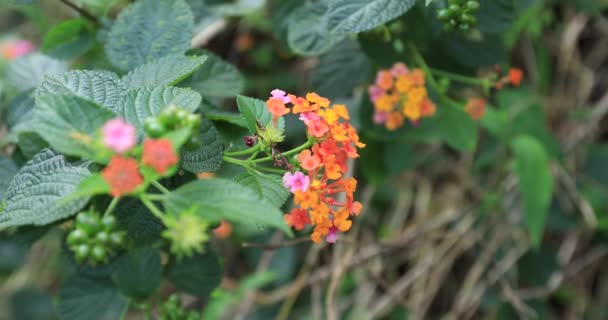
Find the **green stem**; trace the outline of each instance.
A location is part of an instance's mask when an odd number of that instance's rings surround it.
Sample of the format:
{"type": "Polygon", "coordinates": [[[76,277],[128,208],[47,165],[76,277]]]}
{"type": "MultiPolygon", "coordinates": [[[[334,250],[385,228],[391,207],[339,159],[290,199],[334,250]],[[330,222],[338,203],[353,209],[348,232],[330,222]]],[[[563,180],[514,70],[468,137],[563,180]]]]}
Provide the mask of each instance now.
{"type": "Polygon", "coordinates": [[[248,157],[246,161],[250,161],[256,158],[260,151],[259,150],[255,152],[249,157],[248,157]]]}
{"type": "Polygon", "coordinates": [[[229,156],[224,155],[223,157],[223,161],[237,165],[246,167],[250,167],[250,163],[249,161],[241,160],[229,157],[229,156]]]}
{"type": "Polygon", "coordinates": [[[452,80],[467,84],[485,86],[487,81],[486,80],[486,79],[475,78],[452,73],[445,71],[432,68],[429,68],[430,71],[436,75],[448,78],[452,80]]]}
{"type": "Polygon", "coordinates": [[[285,174],[286,170],[282,169],[273,168],[263,167],[256,167],[257,170],[270,173],[283,174],[285,174]]]}
{"type": "Polygon", "coordinates": [[[164,194],[169,194],[170,192],[169,190],[160,183],[157,181],[152,181],[152,185],[155,187],[164,194]]]}
{"type": "Polygon", "coordinates": [[[165,197],[164,195],[156,194],[152,194],[149,193],[145,194],[146,198],[152,201],[161,201],[165,199],[165,197]]]}
{"type": "Polygon", "coordinates": [[[120,199],[119,197],[116,197],[112,199],[109,205],[103,215],[104,216],[111,214],[117,205],[120,199]]]}
{"type": "Polygon", "coordinates": [[[236,156],[247,155],[248,155],[257,151],[258,151],[261,145],[260,144],[256,144],[256,145],[250,148],[238,151],[232,152],[224,152],[224,155],[232,157],[236,156]]]}
{"type": "MultiPolygon", "coordinates": [[[[283,153],[281,154],[284,156],[289,156],[298,153],[303,150],[310,148],[313,144],[310,140],[296,148],[283,153]]],[[[251,161],[254,163],[269,161],[273,160],[273,157],[267,157],[258,159],[251,161]]]]}
{"type": "Polygon", "coordinates": [[[162,219],[164,215],[162,211],[155,205],[150,200],[147,195],[142,195],[141,194],[140,199],[145,206],[157,217],[160,219],[162,219]]]}

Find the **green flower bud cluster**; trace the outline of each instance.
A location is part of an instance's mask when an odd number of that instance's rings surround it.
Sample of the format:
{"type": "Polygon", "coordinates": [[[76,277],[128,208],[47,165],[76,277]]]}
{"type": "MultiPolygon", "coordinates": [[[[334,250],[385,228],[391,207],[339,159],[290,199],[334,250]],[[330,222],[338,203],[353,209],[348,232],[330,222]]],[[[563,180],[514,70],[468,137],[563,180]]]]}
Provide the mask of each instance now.
{"type": "Polygon", "coordinates": [[[198,133],[202,122],[202,120],[200,116],[174,105],[170,105],[161,111],[158,116],[146,119],[144,123],[144,130],[146,135],[152,138],[158,138],[169,132],[184,128],[191,128],[192,133],[193,133],[190,139],[184,146],[188,149],[194,149],[200,146],[201,141],[198,133]]]}
{"type": "Polygon", "coordinates": [[[444,23],[444,30],[449,32],[457,30],[465,32],[476,26],[477,21],[474,15],[480,7],[479,1],[473,0],[448,0],[448,7],[444,9],[439,10],[437,15],[438,19],[444,23]]]}
{"type": "Polygon", "coordinates": [[[67,243],[69,247],[74,253],[77,261],[81,263],[87,262],[93,265],[107,262],[108,258],[118,249],[124,246],[125,240],[125,236],[124,232],[116,231],[116,219],[111,215],[100,217],[96,212],[80,212],[76,218],[76,227],[67,235],[67,243]]]}
{"type": "Polygon", "coordinates": [[[170,296],[168,300],[161,306],[159,320],[198,320],[202,319],[200,313],[193,311],[188,311],[184,310],[181,306],[181,301],[179,297],[175,294],[170,296]]]}

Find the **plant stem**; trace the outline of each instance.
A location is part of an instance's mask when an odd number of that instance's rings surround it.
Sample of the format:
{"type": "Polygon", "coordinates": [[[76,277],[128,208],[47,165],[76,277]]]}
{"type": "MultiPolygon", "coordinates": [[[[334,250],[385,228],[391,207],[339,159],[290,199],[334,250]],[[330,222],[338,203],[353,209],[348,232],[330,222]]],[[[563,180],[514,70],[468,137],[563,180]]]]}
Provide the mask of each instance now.
{"type": "Polygon", "coordinates": [[[236,156],[247,155],[248,155],[255,152],[259,150],[260,146],[260,144],[256,144],[256,145],[250,148],[238,151],[232,152],[224,152],[224,155],[232,157],[236,156]]]}
{"type": "Polygon", "coordinates": [[[263,167],[256,167],[257,170],[270,173],[283,174],[287,171],[283,169],[281,169],[273,168],[263,167]]]}
{"type": "Polygon", "coordinates": [[[156,194],[152,194],[148,193],[144,195],[150,200],[153,201],[160,201],[164,200],[165,196],[164,195],[156,194]]]}
{"type": "Polygon", "coordinates": [[[92,14],[86,10],[76,5],[75,4],[68,0],[59,0],[63,3],[72,9],[76,11],[81,15],[87,19],[93,22],[98,25],[100,24],[98,19],[92,14]]]}
{"type": "MultiPolygon", "coordinates": [[[[284,156],[288,156],[299,152],[308,148],[312,146],[312,142],[310,140],[296,148],[283,153],[281,154],[284,156]]],[[[273,157],[267,157],[258,159],[251,161],[254,163],[269,161],[273,160],[273,157]]]]}
{"type": "Polygon", "coordinates": [[[169,194],[170,192],[169,190],[160,183],[157,181],[152,181],[152,185],[155,187],[164,194],[169,194]]]}
{"type": "Polygon", "coordinates": [[[430,71],[436,75],[445,77],[455,81],[468,84],[475,85],[485,86],[487,81],[484,79],[475,78],[452,73],[432,68],[429,68],[430,71]]]}
{"type": "Polygon", "coordinates": [[[241,160],[233,158],[232,158],[229,156],[224,155],[223,157],[223,161],[237,165],[246,167],[250,167],[250,165],[249,161],[241,160]]]}
{"type": "Polygon", "coordinates": [[[117,205],[120,199],[119,197],[114,197],[111,201],[109,205],[103,215],[104,216],[111,214],[117,205]]]}
{"type": "Polygon", "coordinates": [[[142,195],[141,194],[140,199],[145,206],[157,217],[160,219],[162,219],[164,215],[162,211],[155,205],[150,200],[147,195],[142,195]]]}

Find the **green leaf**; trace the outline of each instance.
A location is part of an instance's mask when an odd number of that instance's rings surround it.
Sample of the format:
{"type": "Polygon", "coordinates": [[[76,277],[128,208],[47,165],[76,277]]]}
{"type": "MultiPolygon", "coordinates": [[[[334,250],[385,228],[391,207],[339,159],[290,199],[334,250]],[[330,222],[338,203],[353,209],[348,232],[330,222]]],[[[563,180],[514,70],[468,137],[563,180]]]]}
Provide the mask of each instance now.
{"type": "Polygon", "coordinates": [[[263,200],[254,190],[232,181],[221,179],[209,179],[192,182],[184,185],[165,197],[164,204],[169,211],[180,212],[195,206],[199,215],[212,223],[219,222],[223,219],[238,223],[260,226],[276,227],[288,234],[292,234],[291,230],[285,223],[281,212],[278,208],[263,200]]]}
{"type": "Polygon", "coordinates": [[[509,29],[514,22],[517,21],[517,16],[518,18],[516,7],[515,0],[495,0],[491,1],[486,1],[480,2],[481,4],[476,16],[478,23],[478,28],[485,33],[500,33],[509,29]]]}
{"type": "Polygon", "coordinates": [[[108,279],[88,277],[82,274],[75,274],[66,280],[59,292],[57,307],[57,311],[58,315],[61,320],[100,320],[121,319],[128,307],[128,299],[120,294],[119,292],[108,279]]]}
{"type": "Polygon", "coordinates": [[[438,114],[435,120],[439,130],[440,137],[450,146],[456,149],[464,151],[472,150],[476,146],[478,137],[477,127],[476,124],[466,112],[459,108],[449,105],[444,105],[439,107],[438,108],[438,114]]]}
{"type": "Polygon", "coordinates": [[[173,54],[154,60],[139,67],[131,71],[121,79],[123,84],[127,89],[134,89],[149,86],[168,86],[175,85],[192,74],[207,60],[207,56],[185,56],[181,53],[173,54]]]}
{"type": "Polygon", "coordinates": [[[31,131],[20,131],[17,136],[18,145],[20,150],[23,154],[28,159],[33,157],[44,149],[49,147],[49,145],[38,133],[31,131]]]}
{"type": "Polygon", "coordinates": [[[138,199],[130,198],[121,200],[115,210],[115,215],[118,221],[119,228],[127,232],[127,237],[137,244],[148,244],[160,238],[160,234],[163,229],[163,225],[160,220],[151,213],[138,199]]]}
{"type": "Polygon", "coordinates": [[[67,70],[67,64],[39,53],[34,53],[19,58],[10,62],[7,71],[7,81],[19,90],[26,90],[36,88],[42,81],[46,75],[61,73],[67,70]]]}
{"type": "Polygon", "coordinates": [[[141,131],[145,120],[149,117],[158,115],[166,106],[174,105],[192,112],[196,110],[199,106],[202,98],[198,93],[192,90],[188,89],[173,87],[160,87],[146,87],[138,89],[134,89],[127,92],[118,103],[116,112],[122,116],[130,123],[135,126],[141,131]]]}
{"type": "Polygon", "coordinates": [[[42,45],[42,51],[51,56],[61,59],[67,60],[79,57],[92,49],[95,44],[95,30],[92,23],[83,18],[79,18],[65,21],[53,27],[44,37],[42,45]]]}
{"type": "Polygon", "coordinates": [[[5,156],[0,156],[0,202],[4,197],[4,193],[7,189],[11,181],[18,171],[18,167],[11,158],[3,157],[5,156]]]}
{"type": "Polygon", "coordinates": [[[326,14],[327,24],[328,30],[335,34],[358,33],[364,31],[370,30],[395,18],[405,13],[415,4],[416,0],[330,0],[328,10],[326,14]]]}
{"type": "Polygon", "coordinates": [[[162,270],[160,251],[149,247],[143,247],[130,251],[119,260],[116,269],[112,275],[112,279],[115,285],[123,292],[129,296],[138,299],[142,299],[148,297],[153,294],[161,282],[162,270]]]}
{"type": "MultiPolygon", "coordinates": [[[[272,120],[272,114],[268,110],[265,102],[261,100],[244,96],[237,96],[237,103],[239,111],[245,122],[250,133],[256,133],[258,128],[256,123],[258,122],[264,127],[269,124],[272,120]]],[[[284,118],[280,118],[277,125],[279,129],[283,130],[285,126],[284,118]]]]}
{"type": "Polygon", "coordinates": [[[94,173],[82,180],[78,187],[76,191],[72,193],[64,199],[78,199],[78,198],[110,193],[111,188],[107,181],[103,177],[101,173],[94,173]]]}
{"type": "Polygon", "coordinates": [[[312,74],[312,83],[317,92],[323,96],[331,98],[346,97],[352,95],[355,88],[365,83],[368,79],[371,67],[367,57],[361,49],[357,41],[347,40],[339,44],[326,54],[321,57],[319,64],[312,74]]]}
{"type": "Polygon", "coordinates": [[[443,38],[441,42],[442,51],[449,56],[453,58],[459,63],[468,67],[484,67],[502,63],[506,61],[507,57],[506,52],[507,52],[502,38],[497,35],[486,35],[477,41],[451,35],[443,38]]]}
{"type": "Polygon", "coordinates": [[[61,95],[75,95],[92,101],[111,110],[115,110],[122,91],[120,84],[116,79],[116,75],[109,72],[100,72],[88,70],[72,70],[64,73],[48,76],[35,91],[35,96],[40,97],[48,94],[61,95]]]}
{"type": "Polygon", "coordinates": [[[54,149],[69,155],[78,156],[87,159],[94,159],[96,151],[91,141],[92,137],[101,126],[108,120],[115,116],[112,112],[88,100],[75,96],[51,95],[36,97],[36,106],[34,110],[35,131],[48,142],[54,149]]]}
{"type": "Polygon", "coordinates": [[[28,90],[30,91],[25,91],[16,96],[11,102],[8,110],[7,121],[8,127],[12,130],[20,124],[32,120],[32,114],[35,103],[32,93],[34,91],[28,90]]]}
{"type": "Polygon", "coordinates": [[[218,132],[212,122],[204,116],[201,124],[199,134],[202,144],[200,148],[193,150],[182,149],[181,156],[181,164],[183,168],[194,173],[217,171],[222,165],[223,145],[218,132]]]}
{"type": "Polygon", "coordinates": [[[180,290],[192,295],[200,297],[207,297],[220,284],[223,272],[218,256],[210,251],[204,254],[200,254],[180,260],[172,259],[167,266],[166,273],[168,279],[180,290]]]}
{"type": "Polygon", "coordinates": [[[283,185],[281,176],[275,174],[263,175],[255,175],[247,172],[237,175],[233,180],[238,183],[252,189],[261,197],[276,207],[280,208],[285,202],[289,196],[289,192],[283,185]]]}
{"type": "Polygon", "coordinates": [[[319,55],[328,51],[343,39],[343,35],[333,35],[328,32],[326,20],[324,16],[328,5],[323,1],[310,1],[305,5],[295,10],[290,16],[290,21],[288,26],[287,41],[289,46],[295,53],[308,56],[319,55]]]}
{"type": "Polygon", "coordinates": [[[84,198],[67,203],[61,203],[62,198],[75,191],[80,183],[91,173],[85,166],[75,166],[67,163],[62,155],[57,154],[49,149],[45,149],[22,167],[9,186],[5,195],[6,207],[0,215],[0,228],[23,225],[45,225],[72,215],[76,213],[87,204],[89,198],[84,198]]]}
{"type": "Polygon", "coordinates": [[[21,288],[11,296],[10,302],[12,319],[25,320],[51,320],[55,318],[54,308],[52,299],[50,295],[38,289],[30,288],[21,288]]]}
{"type": "Polygon", "coordinates": [[[106,48],[106,52],[109,59],[117,68],[128,70],[170,54],[183,53],[189,48],[194,24],[192,13],[188,5],[182,0],[139,0],[122,11],[118,16],[109,33],[106,48]]]}
{"type": "Polygon", "coordinates": [[[204,66],[195,71],[191,76],[181,84],[185,87],[189,87],[206,97],[231,97],[239,94],[244,90],[245,84],[245,79],[235,66],[223,60],[216,55],[208,51],[198,49],[195,53],[207,56],[207,60],[204,66]]]}
{"type": "Polygon", "coordinates": [[[545,150],[542,145],[534,137],[522,135],[515,138],[511,145],[515,158],[515,171],[518,177],[520,191],[523,198],[524,220],[533,243],[536,247],[540,245],[552,196],[553,188],[553,178],[551,174],[549,159],[545,150]]]}

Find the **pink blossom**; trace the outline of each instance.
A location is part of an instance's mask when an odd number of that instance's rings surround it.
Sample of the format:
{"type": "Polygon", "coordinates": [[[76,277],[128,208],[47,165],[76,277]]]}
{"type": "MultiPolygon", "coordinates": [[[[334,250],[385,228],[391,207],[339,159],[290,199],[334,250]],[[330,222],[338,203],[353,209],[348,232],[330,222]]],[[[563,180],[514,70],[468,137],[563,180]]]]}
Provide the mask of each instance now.
{"type": "Polygon", "coordinates": [[[271,91],[271,96],[274,98],[280,99],[285,104],[290,102],[290,98],[287,96],[286,92],[279,89],[273,89],[275,90],[271,91]]]}
{"type": "Polygon", "coordinates": [[[387,112],[379,111],[375,111],[373,117],[373,122],[376,124],[382,124],[386,122],[388,118],[388,114],[387,112]]]}
{"type": "Polygon", "coordinates": [[[34,51],[35,48],[31,41],[25,40],[18,40],[13,42],[3,43],[0,47],[0,51],[3,57],[8,60],[12,60],[24,55],[28,54],[34,51]]]}
{"type": "Polygon", "coordinates": [[[299,171],[294,172],[296,173],[287,172],[283,177],[283,185],[293,193],[297,191],[306,192],[310,184],[310,180],[308,176],[304,175],[305,174],[299,171]]]}
{"type": "Polygon", "coordinates": [[[337,241],[338,235],[338,229],[335,227],[331,227],[329,230],[329,232],[326,237],[326,241],[329,243],[334,243],[337,241]]]}
{"type": "Polygon", "coordinates": [[[409,70],[406,65],[400,62],[394,64],[390,71],[391,71],[391,73],[394,77],[398,77],[405,74],[409,73],[409,70]]]}
{"type": "Polygon", "coordinates": [[[368,91],[370,98],[372,102],[376,102],[384,93],[384,90],[383,90],[379,87],[377,85],[373,85],[369,87],[368,91]]]}
{"type": "Polygon", "coordinates": [[[300,117],[298,118],[302,121],[307,125],[308,125],[321,119],[316,113],[312,112],[303,112],[305,113],[301,113],[300,117]]]}
{"type": "Polygon", "coordinates": [[[106,146],[117,153],[123,153],[131,149],[136,143],[136,129],[121,118],[117,118],[107,121],[102,129],[103,141],[106,146]]]}

